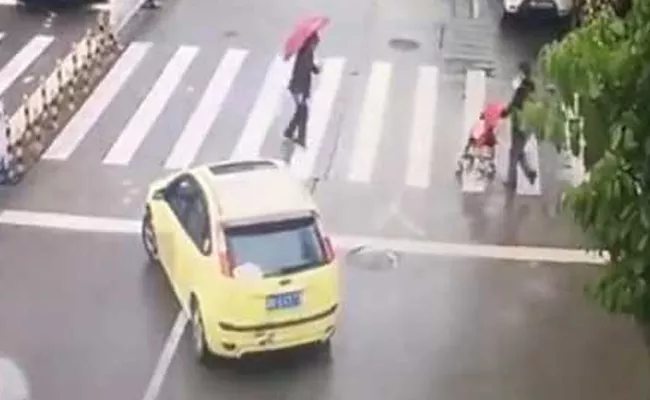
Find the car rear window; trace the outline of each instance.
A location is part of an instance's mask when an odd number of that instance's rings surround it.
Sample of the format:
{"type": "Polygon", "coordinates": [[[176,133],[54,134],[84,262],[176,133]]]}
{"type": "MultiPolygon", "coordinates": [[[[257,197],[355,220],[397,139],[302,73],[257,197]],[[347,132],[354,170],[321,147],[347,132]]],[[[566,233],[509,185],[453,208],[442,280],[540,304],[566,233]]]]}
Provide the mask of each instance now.
{"type": "Polygon", "coordinates": [[[267,277],[283,275],[318,267],[326,263],[326,259],[323,241],[314,219],[310,217],[277,222],[230,228],[225,232],[229,250],[235,266],[250,263],[255,264],[263,273],[267,277]]]}

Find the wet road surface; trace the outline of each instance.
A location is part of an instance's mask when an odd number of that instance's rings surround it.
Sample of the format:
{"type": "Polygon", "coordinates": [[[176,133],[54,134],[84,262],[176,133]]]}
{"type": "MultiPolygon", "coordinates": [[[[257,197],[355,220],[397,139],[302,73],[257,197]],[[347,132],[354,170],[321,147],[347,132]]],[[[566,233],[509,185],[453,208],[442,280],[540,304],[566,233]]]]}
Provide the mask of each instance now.
{"type": "MultiPolygon", "coordinates": [[[[196,365],[186,329],[162,384],[158,399],[256,399],[263,398],[300,399],[310,396],[320,399],[417,399],[428,398],[497,400],[510,399],[643,398],[649,394],[649,363],[636,330],[626,319],[608,317],[583,296],[583,287],[598,270],[589,265],[566,265],[445,258],[400,254],[395,268],[380,254],[367,253],[348,257],[341,253],[344,288],[341,324],[334,341],[331,361],[308,348],[235,362],[218,362],[209,368],[196,365]]],[[[0,267],[0,353],[15,360],[28,376],[34,398],[60,399],[81,398],[112,399],[142,397],[178,311],[162,273],[146,263],[137,235],[110,235],[9,227],[0,226],[2,263],[0,267]]]]}
{"type": "MultiPolygon", "coordinates": [[[[277,81],[280,75],[267,72],[291,24],[305,11],[320,10],[334,19],[320,48],[325,61],[345,62],[323,92],[334,93],[330,112],[316,111],[325,128],[311,174],[322,178],[315,191],[328,228],[335,234],[408,238],[426,241],[574,247],[580,238],[556,209],[558,192],[557,162],[542,144],[538,150],[542,174],[540,195],[507,197],[498,184],[489,192],[471,195],[461,192],[452,174],[463,133],[468,69],[488,69],[483,89],[489,98],[507,98],[513,67],[522,58],[530,58],[542,42],[556,34],[545,29],[509,33],[499,30],[496,2],[479,2],[484,13],[469,23],[470,2],[408,0],[345,3],[316,0],[307,3],[209,2],[167,0],[161,10],[141,12],[126,33],[126,44],[139,43],[140,64],[132,61],[130,74],[113,98],[95,100],[95,107],[105,107],[99,118],[76,132],[82,138],[70,154],[43,160],[18,187],[0,189],[0,208],[55,212],[104,217],[140,218],[147,183],[171,171],[164,166],[186,123],[197,110],[209,82],[223,55],[234,49],[248,51],[242,70],[223,69],[237,74],[217,116],[204,114],[195,119],[215,118],[191,163],[228,159],[244,132],[266,132],[261,147],[242,146],[250,155],[277,156],[279,133],[291,112],[288,101],[280,96],[281,111],[262,106],[256,115],[269,116],[269,124],[246,126],[267,81],[277,81]],[[436,66],[438,78],[423,79],[437,94],[434,126],[428,185],[415,188],[404,180],[411,158],[408,136],[416,114],[413,103],[433,104],[431,96],[415,96],[422,67],[436,66]],[[348,180],[362,109],[382,110],[382,132],[370,179],[362,183],[348,180]],[[132,155],[116,165],[103,162],[124,131],[145,133],[132,155]],[[158,111],[153,122],[134,114],[155,87],[170,87],[169,101],[147,106],[158,111]],[[370,76],[392,90],[384,107],[363,105],[370,76]],[[389,46],[390,39],[414,39],[420,47],[408,53],[389,46]],[[177,60],[161,84],[156,85],[171,58],[177,60]],[[384,61],[391,66],[391,80],[386,78],[384,61]]],[[[634,326],[624,319],[607,316],[583,296],[583,287],[597,272],[594,266],[539,264],[398,254],[398,268],[388,267],[386,255],[343,257],[345,286],[343,317],[329,361],[307,350],[287,352],[237,363],[223,362],[208,369],[196,365],[185,330],[160,388],[159,399],[205,398],[358,399],[600,399],[648,397],[650,366],[634,326]]],[[[26,371],[35,398],[139,399],[143,397],[179,310],[161,272],[147,265],[137,235],[74,233],[0,225],[0,356],[12,357],[26,371]]],[[[8,34],[0,43],[0,61],[7,59],[29,39],[19,39],[7,53],[8,34]]],[[[54,24],[64,37],[84,24],[54,24]]],[[[0,13],[2,31],[10,18],[0,13]]],[[[273,88],[262,103],[273,103],[273,88]]],[[[42,20],[29,25],[38,30],[42,20]]]]}

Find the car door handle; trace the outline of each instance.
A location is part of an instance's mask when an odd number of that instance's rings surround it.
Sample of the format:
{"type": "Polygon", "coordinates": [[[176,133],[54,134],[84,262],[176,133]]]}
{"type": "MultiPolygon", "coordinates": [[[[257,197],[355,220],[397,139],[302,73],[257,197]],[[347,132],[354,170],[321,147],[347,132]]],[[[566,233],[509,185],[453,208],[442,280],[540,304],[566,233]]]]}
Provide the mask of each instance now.
{"type": "Polygon", "coordinates": [[[291,279],[284,279],[279,282],[279,284],[282,286],[284,286],[291,283],[292,282],[291,279]]]}

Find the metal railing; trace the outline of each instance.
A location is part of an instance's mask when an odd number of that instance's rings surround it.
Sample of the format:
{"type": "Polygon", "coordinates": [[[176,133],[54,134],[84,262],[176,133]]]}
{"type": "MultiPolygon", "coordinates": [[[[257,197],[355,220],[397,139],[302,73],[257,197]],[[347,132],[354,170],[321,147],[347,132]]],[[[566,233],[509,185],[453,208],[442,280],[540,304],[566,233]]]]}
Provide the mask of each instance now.
{"type": "Polygon", "coordinates": [[[0,140],[0,184],[15,184],[21,180],[29,166],[38,160],[48,144],[58,132],[59,124],[65,111],[71,112],[78,105],[79,101],[89,93],[94,82],[104,70],[108,62],[120,51],[121,47],[111,26],[108,13],[100,13],[96,27],[89,29],[82,39],[72,44],[70,51],[64,58],[57,60],[54,70],[47,76],[40,76],[38,87],[30,94],[25,94],[19,107],[11,116],[6,116],[0,109],[0,133],[4,136],[0,140]]]}

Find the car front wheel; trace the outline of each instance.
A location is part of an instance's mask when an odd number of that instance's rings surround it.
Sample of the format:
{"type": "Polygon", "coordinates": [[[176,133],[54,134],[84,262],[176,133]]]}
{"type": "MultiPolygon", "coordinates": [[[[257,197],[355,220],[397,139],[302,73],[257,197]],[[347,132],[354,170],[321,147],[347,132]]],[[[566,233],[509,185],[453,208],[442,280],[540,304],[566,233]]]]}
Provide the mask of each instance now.
{"type": "Polygon", "coordinates": [[[211,357],[210,351],[208,350],[205,338],[205,329],[201,313],[197,302],[193,300],[191,310],[191,315],[192,335],[195,353],[199,362],[204,363],[208,362],[211,357]]]}
{"type": "Polygon", "coordinates": [[[143,219],[142,224],[141,235],[143,244],[148,257],[151,263],[158,264],[160,261],[157,242],[155,232],[153,227],[151,214],[149,210],[147,210],[143,219]]]}

